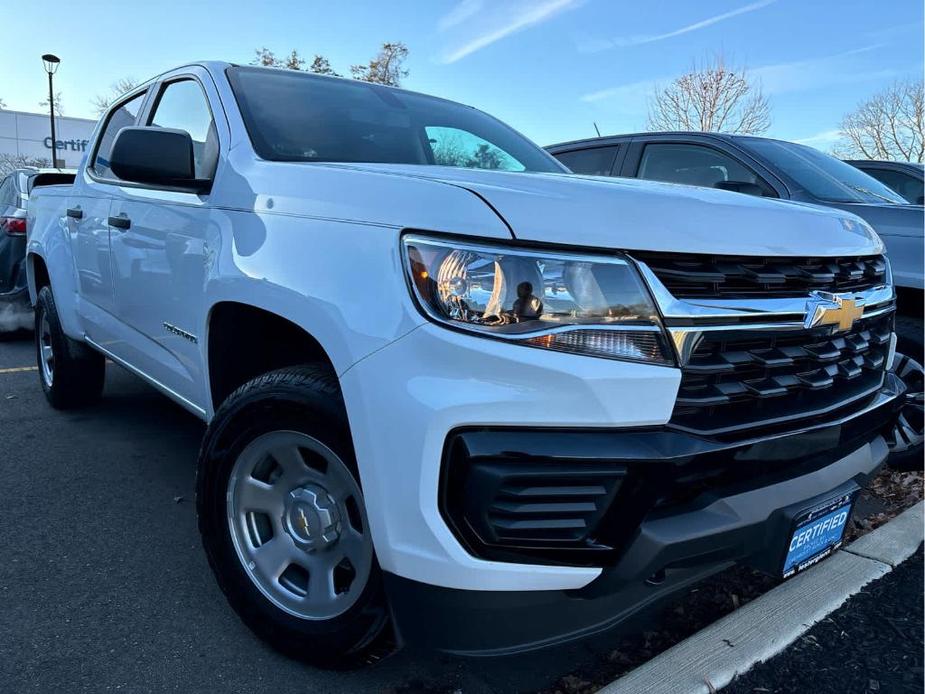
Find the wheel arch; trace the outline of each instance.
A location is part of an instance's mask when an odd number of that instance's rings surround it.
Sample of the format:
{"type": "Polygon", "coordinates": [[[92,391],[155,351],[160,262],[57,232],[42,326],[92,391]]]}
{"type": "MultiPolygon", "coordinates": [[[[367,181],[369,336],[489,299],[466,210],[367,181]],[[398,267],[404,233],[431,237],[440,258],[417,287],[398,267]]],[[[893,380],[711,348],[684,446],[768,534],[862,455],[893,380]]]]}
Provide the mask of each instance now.
{"type": "Polygon", "coordinates": [[[222,300],[213,304],[208,311],[205,335],[206,343],[203,348],[205,358],[207,387],[213,413],[232,392],[248,381],[270,371],[286,367],[309,363],[321,364],[337,375],[336,365],[329,351],[316,336],[295,320],[280,313],[255,305],[235,300],[222,300]]]}

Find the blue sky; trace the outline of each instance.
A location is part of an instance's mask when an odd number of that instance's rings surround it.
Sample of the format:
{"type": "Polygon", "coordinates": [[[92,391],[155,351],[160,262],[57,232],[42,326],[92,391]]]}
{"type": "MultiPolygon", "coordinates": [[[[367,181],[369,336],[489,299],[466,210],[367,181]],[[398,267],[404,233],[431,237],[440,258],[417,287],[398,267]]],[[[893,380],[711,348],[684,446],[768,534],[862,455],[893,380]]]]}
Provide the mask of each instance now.
{"type": "Polygon", "coordinates": [[[406,87],[471,104],[496,115],[541,144],[594,135],[593,121],[605,134],[632,131],[645,127],[648,97],[654,89],[719,51],[759,79],[772,104],[772,135],[830,149],[841,117],[860,101],[899,78],[923,75],[923,5],[921,0],[645,0],[392,0],[385,2],[278,1],[264,4],[234,0],[161,0],[154,2],[91,0],[68,2],[18,3],[14,40],[0,56],[0,96],[10,109],[36,111],[48,88],[39,55],[52,51],[63,59],[55,84],[62,92],[66,115],[94,117],[91,99],[123,75],[143,79],[185,61],[209,58],[249,63],[255,48],[265,46],[281,55],[296,47],[303,55],[324,54],[338,71],[347,72],[350,64],[367,60],[383,40],[403,41],[410,49],[406,87]],[[46,25],[52,28],[51,37],[43,39],[46,25]]]}

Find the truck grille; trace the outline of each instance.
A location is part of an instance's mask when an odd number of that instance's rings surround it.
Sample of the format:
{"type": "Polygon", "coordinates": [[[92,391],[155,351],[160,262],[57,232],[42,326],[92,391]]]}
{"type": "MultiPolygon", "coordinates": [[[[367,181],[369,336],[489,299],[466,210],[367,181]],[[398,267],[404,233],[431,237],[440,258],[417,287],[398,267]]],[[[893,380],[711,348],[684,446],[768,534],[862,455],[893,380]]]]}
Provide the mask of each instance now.
{"type": "Polygon", "coordinates": [[[781,297],[805,297],[810,291],[819,290],[837,293],[863,290],[886,283],[886,263],[881,256],[834,258],[811,258],[751,257],[657,253],[634,253],[634,257],[644,262],[670,293],[678,299],[720,297],[724,298],[781,297]]]}
{"type": "Polygon", "coordinates": [[[820,416],[873,395],[882,385],[893,326],[893,313],[859,319],[849,331],[834,334],[831,327],[804,330],[756,329],[706,330],[687,363],[682,368],[683,375],[672,419],[673,424],[684,429],[706,434],[726,433],[751,427],[781,424],[794,419],[820,416]]]}

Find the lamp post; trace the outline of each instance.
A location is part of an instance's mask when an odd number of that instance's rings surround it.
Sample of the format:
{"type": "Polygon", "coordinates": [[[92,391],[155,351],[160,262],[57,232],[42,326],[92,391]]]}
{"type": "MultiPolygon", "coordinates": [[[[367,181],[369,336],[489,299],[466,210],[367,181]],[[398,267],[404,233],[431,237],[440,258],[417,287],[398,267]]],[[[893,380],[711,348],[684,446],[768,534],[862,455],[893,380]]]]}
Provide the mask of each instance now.
{"type": "Polygon", "coordinates": [[[58,57],[52,54],[44,54],[42,58],[45,69],[48,75],[49,93],[49,100],[52,152],[52,164],[54,168],[58,168],[56,149],[56,139],[54,107],[53,75],[58,68],[60,61],[58,57]]]}

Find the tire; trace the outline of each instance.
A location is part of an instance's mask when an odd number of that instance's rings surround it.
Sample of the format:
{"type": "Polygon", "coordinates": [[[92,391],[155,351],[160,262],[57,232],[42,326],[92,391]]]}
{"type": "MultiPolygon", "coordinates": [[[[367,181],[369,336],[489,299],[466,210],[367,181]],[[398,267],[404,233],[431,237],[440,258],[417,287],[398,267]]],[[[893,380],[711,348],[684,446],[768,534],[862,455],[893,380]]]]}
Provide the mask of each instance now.
{"type": "Polygon", "coordinates": [[[200,533],[211,568],[230,605],[253,632],[283,654],[325,668],[351,668],[373,661],[391,649],[391,630],[381,574],[373,551],[345,409],[336,376],[325,368],[311,365],[283,369],[260,376],[239,388],[220,406],[205,434],[199,458],[197,478],[197,505],[200,533]],[[247,490],[254,488],[266,494],[248,502],[247,490]],[[353,571],[351,575],[342,561],[334,565],[342,553],[353,571]],[[262,549],[272,550],[272,554],[260,555],[262,549]]]}
{"type": "Polygon", "coordinates": [[[105,357],[88,346],[70,338],[64,333],[59,320],[51,288],[47,286],[40,290],[35,310],[35,327],[34,334],[39,380],[47,400],[56,409],[71,409],[86,406],[97,401],[103,390],[105,378],[105,357]]]}
{"type": "Polygon", "coordinates": [[[905,471],[923,469],[923,387],[923,371],[922,366],[925,362],[922,319],[900,314],[896,319],[897,346],[893,366],[894,372],[903,380],[907,387],[906,403],[900,412],[899,419],[887,435],[887,439],[891,452],[888,462],[891,468],[905,471]]]}

